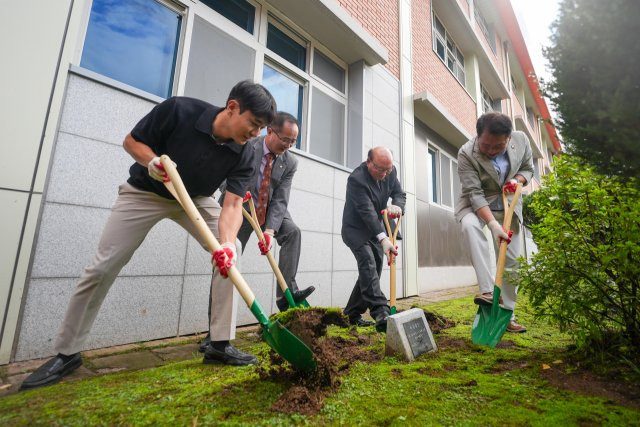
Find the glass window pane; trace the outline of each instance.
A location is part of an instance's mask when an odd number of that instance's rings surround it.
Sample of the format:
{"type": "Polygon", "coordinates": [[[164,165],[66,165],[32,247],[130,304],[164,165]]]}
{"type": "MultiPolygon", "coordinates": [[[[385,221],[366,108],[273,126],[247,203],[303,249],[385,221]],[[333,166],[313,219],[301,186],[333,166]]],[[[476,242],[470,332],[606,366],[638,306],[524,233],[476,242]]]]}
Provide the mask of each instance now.
{"type": "Polygon", "coordinates": [[[445,58],[445,49],[444,44],[440,39],[436,39],[436,51],[439,57],[444,60],[445,58]]]}
{"type": "Polygon", "coordinates": [[[438,32],[443,36],[441,37],[445,37],[445,30],[443,25],[438,18],[434,16],[435,27],[437,32],[438,32]]]}
{"type": "Polygon", "coordinates": [[[441,162],[441,175],[440,173],[442,183],[441,188],[442,204],[450,207],[452,206],[451,193],[451,185],[450,166],[451,162],[449,158],[445,156],[440,156],[441,162]]]}
{"type": "Polygon", "coordinates": [[[439,199],[438,194],[438,187],[439,185],[437,163],[437,152],[432,149],[428,149],[428,158],[427,160],[430,171],[429,175],[431,183],[429,187],[430,189],[429,199],[431,202],[438,203],[439,199]]]}
{"type": "Polygon", "coordinates": [[[186,78],[184,95],[201,99],[219,106],[225,106],[230,89],[239,81],[245,79],[253,79],[253,73],[255,57],[254,50],[221,31],[200,17],[196,16],[194,22],[189,59],[186,78]]]}
{"type": "Polygon", "coordinates": [[[174,71],[181,25],[181,15],[165,6],[153,0],[93,0],[80,66],[113,79],[164,98],[169,97],[172,92],[174,71]]]}
{"type": "Polygon", "coordinates": [[[344,81],[345,71],[331,60],[317,50],[314,50],[314,58],[313,73],[338,90],[344,93],[344,81]]]}
{"type": "Polygon", "coordinates": [[[305,70],[306,64],[306,47],[301,45],[294,40],[272,24],[270,22],[268,26],[267,45],[268,48],[302,70],[305,70]]]}
{"type": "MultiPolygon", "coordinates": [[[[278,110],[290,113],[297,118],[300,125],[299,130],[302,126],[303,86],[265,63],[263,73],[262,84],[270,91],[277,103],[278,110]]],[[[296,148],[300,148],[301,142],[301,132],[299,132],[296,148]]]]}
{"type": "Polygon", "coordinates": [[[243,0],[201,0],[201,2],[208,6],[251,34],[254,32],[255,7],[249,3],[243,0]]]}
{"type": "Polygon", "coordinates": [[[344,164],[344,125],[345,105],[337,101],[325,94],[316,87],[313,87],[310,126],[310,153],[339,164],[344,164]]]}

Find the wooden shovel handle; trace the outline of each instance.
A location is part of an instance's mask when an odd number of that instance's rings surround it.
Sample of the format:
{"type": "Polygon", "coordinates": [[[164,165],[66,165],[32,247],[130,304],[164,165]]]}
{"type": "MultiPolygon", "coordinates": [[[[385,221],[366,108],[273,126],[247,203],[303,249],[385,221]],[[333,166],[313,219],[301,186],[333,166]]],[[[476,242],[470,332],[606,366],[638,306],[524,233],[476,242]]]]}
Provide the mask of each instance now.
{"type": "MultiPolygon", "coordinates": [[[[391,254],[390,255],[390,306],[395,308],[396,304],[396,259],[395,255],[391,254]]],[[[388,216],[388,212],[385,208],[382,212],[387,233],[393,245],[395,246],[397,234],[400,226],[400,222],[401,216],[398,219],[394,230],[392,234],[388,216]]]]}
{"type": "MultiPolygon", "coordinates": [[[[252,199],[249,199],[248,202],[252,213],[250,214],[243,206],[243,215],[252,227],[258,238],[264,245],[265,241],[264,234],[261,229],[256,219],[255,209],[254,204],[252,199]]],[[[284,293],[288,287],[286,282],[281,272],[271,251],[269,250],[266,255],[270,265],[277,279],[280,288],[284,293]]]]}
{"type": "MultiPolygon", "coordinates": [[[[171,181],[165,183],[166,188],[170,191],[183,208],[212,253],[222,248],[221,246],[198,211],[187,191],[176,168],[170,158],[166,155],[161,155],[160,160],[171,181]]],[[[232,266],[228,271],[228,276],[231,280],[249,308],[255,300],[255,296],[248,285],[245,281],[236,267],[232,266]]]]}
{"type": "MultiPolygon", "coordinates": [[[[510,204],[509,203],[505,192],[502,193],[503,203],[505,211],[503,226],[507,233],[509,232],[513,214],[522,190],[522,184],[518,182],[514,195],[510,204]]],[[[500,243],[496,272],[495,284],[500,287],[502,284],[504,271],[506,263],[506,255],[508,243],[503,239],[500,243]]]]}

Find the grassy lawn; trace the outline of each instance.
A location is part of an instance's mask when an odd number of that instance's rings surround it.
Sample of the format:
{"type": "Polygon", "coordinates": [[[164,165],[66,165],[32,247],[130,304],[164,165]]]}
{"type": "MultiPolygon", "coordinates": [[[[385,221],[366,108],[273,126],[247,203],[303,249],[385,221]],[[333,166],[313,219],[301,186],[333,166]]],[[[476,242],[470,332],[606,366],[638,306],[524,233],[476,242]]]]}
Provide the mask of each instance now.
{"type": "MultiPolygon", "coordinates": [[[[477,348],[470,344],[470,329],[475,309],[470,297],[422,307],[457,322],[456,326],[434,335],[440,351],[422,356],[416,361],[408,364],[388,357],[376,363],[355,363],[342,378],[342,384],[337,391],[326,393],[323,409],[317,415],[282,414],[272,410],[271,406],[292,384],[260,380],[255,367],[234,368],[203,364],[196,353],[192,359],[142,371],[118,373],[58,384],[50,387],[14,394],[0,399],[0,425],[167,425],[446,425],[640,425],[640,411],[637,400],[631,403],[615,398],[615,394],[597,389],[607,383],[599,376],[589,372],[579,377],[586,385],[583,390],[571,391],[561,384],[585,369],[574,363],[568,349],[571,343],[567,336],[542,323],[534,323],[521,304],[519,321],[529,327],[529,332],[518,335],[506,334],[500,349],[477,348]]],[[[255,341],[246,346],[266,364],[269,359],[266,344],[255,341]]],[[[371,328],[359,328],[359,334],[372,334],[374,348],[383,353],[384,335],[374,333],[371,328]]],[[[329,334],[347,335],[348,330],[332,326],[329,334]]]]}

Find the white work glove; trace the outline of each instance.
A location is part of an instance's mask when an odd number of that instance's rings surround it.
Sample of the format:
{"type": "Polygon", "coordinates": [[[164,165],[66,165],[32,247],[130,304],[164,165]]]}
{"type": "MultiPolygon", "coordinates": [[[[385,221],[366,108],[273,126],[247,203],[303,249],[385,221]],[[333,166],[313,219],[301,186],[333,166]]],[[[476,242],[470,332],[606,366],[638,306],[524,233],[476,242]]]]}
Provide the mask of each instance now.
{"type": "Polygon", "coordinates": [[[268,252],[272,249],[273,241],[274,231],[270,229],[268,229],[263,232],[265,242],[263,243],[262,241],[258,241],[258,246],[262,255],[267,255],[268,252]]]}
{"type": "Polygon", "coordinates": [[[505,231],[502,226],[497,220],[493,219],[488,224],[489,228],[490,228],[494,238],[497,243],[500,244],[501,240],[505,240],[509,244],[511,240],[509,235],[505,231]]]}
{"type": "Polygon", "coordinates": [[[389,205],[387,208],[388,216],[391,218],[400,218],[402,215],[402,209],[399,207],[395,205],[389,205]]]}
{"type": "Polygon", "coordinates": [[[212,264],[219,269],[220,273],[224,278],[228,277],[228,272],[231,267],[235,265],[237,259],[236,246],[234,243],[226,242],[221,245],[221,249],[220,249],[212,253],[212,264]]]}
{"type": "Polygon", "coordinates": [[[164,167],[160,160],[160,157],[154,157],[148,164],[148,170],[149,176],[158,181],[163,182],[169,182],[169,177],[167,173],[164,169],[164,167]]]}
{"type": "Polygon", "coordinates": [[[389,258],[390,258],[390,254],[396,255],[397,256],[398,255],[397,248],[391,241],[388,237],[386,237],[380,241],[384,254],[389,258]]]}

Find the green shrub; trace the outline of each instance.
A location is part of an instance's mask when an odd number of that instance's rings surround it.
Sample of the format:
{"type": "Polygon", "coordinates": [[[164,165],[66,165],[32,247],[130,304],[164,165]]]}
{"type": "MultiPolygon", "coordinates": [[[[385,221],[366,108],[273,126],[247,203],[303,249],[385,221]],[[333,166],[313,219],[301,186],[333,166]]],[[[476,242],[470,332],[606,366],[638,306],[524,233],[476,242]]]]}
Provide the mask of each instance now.
{"type": "Polygon", "coordinates": [[[597,174],[574,157],[563,155],[554,162],[554,172],[544,177],[542,187],[531,196],[528,202],[529,216],[537,220],[531,222],[531,231],[539,250],[528,265],[524,262],[519,272],[521,289],[528,294],[535,314],[540,317],[546,317],[573,336],[580,349],[609,352],[640,362],[640,193],[634,180],[627,182],[597,174]]]}

